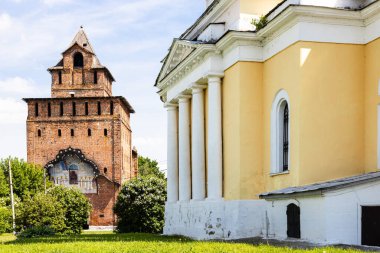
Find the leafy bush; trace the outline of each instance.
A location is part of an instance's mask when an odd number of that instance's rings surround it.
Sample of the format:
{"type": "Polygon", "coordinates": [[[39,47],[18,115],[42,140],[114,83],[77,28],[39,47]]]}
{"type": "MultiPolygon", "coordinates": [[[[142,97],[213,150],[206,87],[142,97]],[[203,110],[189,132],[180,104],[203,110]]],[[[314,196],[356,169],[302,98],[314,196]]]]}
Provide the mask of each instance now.
{"type": "Polygon", "coordinates": [[[267,17],[263,15],[258,19],[256,19],[252,21],[252,24],[256,27],[256,31],[258,31],[265,27],[268,23],[267,17]]]}
{"type": "MultiPolygon", "coordinates": [[[[14,158],[8,158],[0,161],[0,197],[9,196],[9,170],[8,163],[9,159],[11,159],[12,173],[13,178],[14,194],[23,199],[36,194],[36,193],[44,191],[44,178],[43,173],[44,171],[42,167],[28,163],[21,159],[14,158]]],[[[51,182],[47,179],[47,186],[50,187],[51,186],[51,182]]]]}
{"type": "Polygon", "coordinates": [[[52,188],[48,191],[48,195],[55,197],[65,210],[65,218],[64,222],[65,222],[66,229],[65,233],[73,233],[80,234],[84,225],[86,225],[88,220],[91,209],[91,205],[89,201],[84,194],[77,189],[71,188],[66,188],[62,186],[59,186],[52,188]]]}
{"type": "Polygon", "coordinates": [[[117,230],[119,232],[134,232],[157,233],[162,233],[164,222],[164,206],[166,198],[166,181],[163,179],[155,177],[139,177],[132,180],[125,184],[117,198],[117,199],[114,209],[118,221],[117,230]]]}
{"type": "Polygon", "coordinates": [[[51,236],[55,235],[55,230],[48,226],[37,226],[35,227],[31,227],[24,230],[20,233],[17,236],[17,237],[22,238],[30,238],[44,236],[51,236]]]}
{"type": "Polygon", "coordinates": [[[12,213],[10,208],[6,207],[0,206],[0,234],[4,233],[11,232],[12,228],[12,213]]]}
{"type": "Polygon", "coordinates": [[[162,172],[160,170],[158,166],[158,162],[147,157],[138,156],[138,173],[140,177],[149,176],[156,176],[156,177],[164,179],[165,178],[165,174],[162,172]]]}
{"type": "Polygon", "coordinates": [[[61,203],[53,196],[48,194],[46,195],[42,193],[37,193],[32,197],[26,198],[20,205],[16,210],[16,222],[18,231],[30,228],[37,227],[49,227],[58,233],[63,233],[67,229],[65,223],[65,209],[61,203]]]}

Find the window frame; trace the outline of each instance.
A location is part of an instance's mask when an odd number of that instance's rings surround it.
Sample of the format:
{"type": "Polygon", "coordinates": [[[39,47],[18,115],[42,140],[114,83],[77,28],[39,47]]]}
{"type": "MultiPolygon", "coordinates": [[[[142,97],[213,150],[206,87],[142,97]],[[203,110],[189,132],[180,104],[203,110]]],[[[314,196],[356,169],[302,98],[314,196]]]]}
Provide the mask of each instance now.
{"type": "Polygon", "coordinates": [[[274,100],[272,104],[271,119],[271,172],[270,170],[271,175],[286,174],[290,172],[291,166],[290,162],[291,146],[291,109],[291,105],[289,101],[289,97],[287,92],[282,89],[276,95],[274,100]],[[287,104],[288,110],[287,135],[288,144],[287,149],[287,159],[288,165],[286,171],[284,168],[284,127],[284,111],[287,104]]]}

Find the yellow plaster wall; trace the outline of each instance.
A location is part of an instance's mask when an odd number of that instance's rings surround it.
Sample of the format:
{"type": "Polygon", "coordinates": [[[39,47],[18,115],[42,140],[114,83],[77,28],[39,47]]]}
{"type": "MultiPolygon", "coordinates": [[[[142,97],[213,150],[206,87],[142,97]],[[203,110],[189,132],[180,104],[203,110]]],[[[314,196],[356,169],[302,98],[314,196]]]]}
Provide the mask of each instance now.
{"type": "Polygon", "coordinates": [[[262,82],[262,63],[243,62],[235,65],[226,71],[223,83],[223,143],[224,165],[224,199],[247,199],[254,198],[256,193],[263,187],[262,174],[262,150],[261,146],[262,140],[262,126],[261,122],[262,108],[261,96],[262,82]]]}
{"type": "Polygon", "coordinates": [[[372,172],[377,170],[377,134],[378,136],[377,127],[377,106],[380,105],[380,96],[378,96],[378,89],[380,77],[380,39],[378,39],[366,45],[365,50],[365,119],[365,166],[366,172],[372,172]]]}
{"type": "MultiPolygon", "coordinates": [[[[298,42],[263,63],[238,62],[226,71],[223,83],[223,140],[224,170],[224,198],[229,199],[254,199],[261,192],[293,186],[302,185],[364,173],[364,82],[365,46],[322,43],[298,42]],[[290,99],[290,174],[270,176],[270,132],[271,110],[274,98],[281,89],[286,89],[290,99]]],[[[373,67],[372,79],[380,79],[375,70],[380,68],[380,60],[373,67]]],[[[376,106],[370,116],[366,116],[366,122],[376,121],[376,106]]],[[[376,139],[374,133],[369,133],[367,139],[371,139],[376,139]]],[[[372,104],[379,103],[378,97],[372,104]]]]}
{"type": "Polygon", "coordinates": [[[261,16],[261,15],[265,15],[280,3],[283,0],[240,0],[240,13],[251,14],[261,16]]]}
{"type": "Polygon", "coordinates": [[[302,42],[297,44],[303,54],[301,63],[300,112],[300,162],[299,181],[301,185],[361,174],[364,170],[364,45],[349,45],[329,43],[318,43],[302,42]]]}

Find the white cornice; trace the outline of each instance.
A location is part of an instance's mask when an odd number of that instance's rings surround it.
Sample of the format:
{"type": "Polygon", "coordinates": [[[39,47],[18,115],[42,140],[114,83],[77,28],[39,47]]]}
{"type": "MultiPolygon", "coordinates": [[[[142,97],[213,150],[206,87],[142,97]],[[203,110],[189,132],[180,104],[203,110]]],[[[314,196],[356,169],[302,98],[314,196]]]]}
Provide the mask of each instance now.
{"type": "MultiPolygon", "coordinates": [[[[380,37],[380,1],[379,1],[360,11],[356,11],[342,10],[330,8],[309,6],[290,6],[269,23],[268,25],[257,33],[251,32],[245,32],[231,31],[224,35],[215,45],[211,44],[198,44],[193,52],[162,80],[156,86],[161,89],[160,95],[164,96],[168,91],[185,77],[191,75],[192,71],[207,60],[209,54],[222,54],[221,60],[224,70],[228,68],[239,61],[250,61],[261,62],[265,61],[291,45],[299,41],[321,42],[330,43],[363,44],[368,43],[373,40],[380,37]]],[[[189,80],[195,82],[199,80],[189,80]]]]}

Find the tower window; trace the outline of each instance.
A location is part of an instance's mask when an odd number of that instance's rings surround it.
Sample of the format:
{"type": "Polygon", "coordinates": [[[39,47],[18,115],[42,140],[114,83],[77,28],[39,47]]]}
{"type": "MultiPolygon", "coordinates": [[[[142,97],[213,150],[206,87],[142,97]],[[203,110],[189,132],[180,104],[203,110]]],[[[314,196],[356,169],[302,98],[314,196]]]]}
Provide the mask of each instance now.
{"type": "Polygon", "coordinates": [[[58,129],[58,136],[61,137],[62,135],[61,129],[58,129]]]}
{"type": "Polygon", "coordinates": [[[107,174],[108,170],[107,168],[104,168],[104,174],[107,174]]]}
{"type": "Polygon", "coordinates": [[[88,104],[88,102],[85,102],[85,114],[86,116],[89,115],[88,104]]]}
{"type": "Polygon", "coordinates": [[[60,102],[60,116],[63,116],[64,113],[63,102],[60,102]]]}
{"type": "Polygon", "coordinates": [[[38,117],[39,115],[39,104],[37,103],[35,103],[35,116],[38,117]]]}
{"type": "Polygon", "coordinates": [[[98,77],[96,69],[94,72],[94,84],[97,84],[98,82],[98,77]]]}
{"type": "Polygon", "coordinates": [[[38,137],[41,137],[41,130],[39,128],[38,133],[38,137]]]}
{"type": "Polygon", "coordinates": [[[108,134],[108,130],[106,129],[104,129],[104,136],[107,136],[108,134]]]}
{"type": "Polygon", "coordinates": [[[48,103],[48,117],[51,117],[51,103],[48,103]]]}
{"type": "Polygon", "coordinates": [[[114,113],[114,104],[112,100],[110,103],[110,115],[113,115],[114,113]]]}
{"type": "Polygon", "coordinates": [[[271,173],[280,173],[289,171],[289,155],[290,151],[289,132],[290,112],[288,103],[289,99],[286,91],[282,90],[277,94],[274,102],[272,106],[271,119],[271,173]]]}
{"type": "Polygon", "coordinates": [[[102,102],[98,101],[97,106],[98,111],[98,115],[101,115],[101,103],[102,102]]]}
{"type": "Polygon", "coordinates": [[[78,52],[74,54],[74,67],[81,68],[83,68],[83,55],[79,52],[78,52]]]}
{"type": "Polygon", "coordinates": [[[71,129],[71,136],[74,137],[74,129],[71,129]]]}
{"type": "Polygon", "coordinates": [[[72,102],[72,115],[75,116],[76,116],[76,103],[74,102],[72,102]]]}
{"type": "Polygon", "coordinates": [[[58,74],[58,84],[62,84],[62,71],[59,71],[58,74]]]}
{"type": "Polygon", "coordinates": [[[88,129],[88,136],[91,136],[92,134],[91,129],[88,129]]]}

